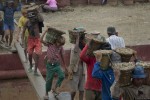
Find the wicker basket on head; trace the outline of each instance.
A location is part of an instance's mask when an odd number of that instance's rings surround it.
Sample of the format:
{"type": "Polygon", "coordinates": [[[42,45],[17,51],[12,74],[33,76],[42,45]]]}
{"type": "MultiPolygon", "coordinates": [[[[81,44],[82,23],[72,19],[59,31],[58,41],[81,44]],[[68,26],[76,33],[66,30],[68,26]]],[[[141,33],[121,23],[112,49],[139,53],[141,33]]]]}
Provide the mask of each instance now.
{"type": "Polygon", "coordinates": [[[102,54],[101,64],[101,68],[104,70],[108,68],[110,63],[110,55],[112,54],[112,50],[98,50],[94,51],[94,53],[95,57],[97,55],[102,54]]]}
{"type": "Polygon", "coordinates": [[[66,33],[65,32],[58,30],[55,28],[50,27],[49,26],[48,31],[46,35],[45,41],[51,43],[52,43],[56,42],[57,38],[60,38],[58,37],[62,35],[66,33]]]}
{"type": "Polygon", "coordinates": [[[133,50],[129,48],[117,48],[115,51],[119,54],[120,54],[122,62],[129,62],[132,56],[133,56],[134,50],[133,50]]]}
{"type": "Polygon", "coordinates": [[[85,31],[87,31],[83,28],[75,28],[72,30],[68,30],[69,34],[69,39],[70,43],[71,43],[75,44],[76,42],[76,37],[77,39],[76,34],[83,35],[81,34],[85,35],[86,34],[85,31]]]}
{"type": "Polygon", "coordinates": [[[38,22],[38,12],[37,7],[39,6],[33,6],[35,7],[31,7],[27,8],[27,14],[28,20],[29,18],[31,22],[38,22]]]}
{"type": "Polygon", "coordinates": [[[114,68],[112,69],[120,69],[120,75],[119,82],[120,86],[126,86],[131,84],[132,72],[135,66],[136,65],[132,62],[127,62],[129,63],[125,62],[123,63],[114,63],[112,67],[114,68]]]}
{"type": "Polygon", "coordinates": [[[86,34],[85,36],[85,40],[87,44],[89,42],[91,38],[97,38],[98,36],[99,34],[100,36],[100,32],[93,32],[89,34],[86,34]]]}
{"type": "Polygon", "coordinates": [[[95,37],[91,35],[90,37],[90,35],[86,35],[86,40],[89,39],[87,40],[91,40],[88,47],[87,53],[88,55],[92,55],[93,57],[93,51],[98,50],[102,44],[103,45],[105,43],[106,43],[105,37],[104,37],[100,35],[98,35],[95,39],[95,37]]]}
{"type": "Polygon", "coordinates": [[[144,81],[145,86],[146,85],[149,85],[150,87],[150,62],[145,62],[147,61],[144,62],[143,60],[142,62],[138,62],[136,65],[144,66],[143,67],[145,72],[147,76],[146,77],[144,81]]]}
{"type": "Polygon", "coordinates": [[[88,38],[87,36],[85,37],[90,39],[89,40],[92,38],[91,42],[90,40],[89,48],[93,50],[97,50],[99,46],[100,47],[102,44],[106,43],[105,37],[104,37],[100,35],[96,37],[92,36],[94,37],[90,36],[92,37],[89,36],[88,38]]]}

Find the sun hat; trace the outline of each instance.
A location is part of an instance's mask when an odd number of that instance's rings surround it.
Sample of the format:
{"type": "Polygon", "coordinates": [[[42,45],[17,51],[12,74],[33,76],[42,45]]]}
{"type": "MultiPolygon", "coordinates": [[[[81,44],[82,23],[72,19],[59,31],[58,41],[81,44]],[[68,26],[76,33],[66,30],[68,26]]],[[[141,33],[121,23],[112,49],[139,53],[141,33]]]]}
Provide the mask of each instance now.
{"type": "Polygon", "coordinates": [[[135,78],[145,78],[146,76],[146,74],[144,72],[144,68],[141,66],[136,66],[134,69],[132,75],[133,73],[132,77],[135,78]]]}

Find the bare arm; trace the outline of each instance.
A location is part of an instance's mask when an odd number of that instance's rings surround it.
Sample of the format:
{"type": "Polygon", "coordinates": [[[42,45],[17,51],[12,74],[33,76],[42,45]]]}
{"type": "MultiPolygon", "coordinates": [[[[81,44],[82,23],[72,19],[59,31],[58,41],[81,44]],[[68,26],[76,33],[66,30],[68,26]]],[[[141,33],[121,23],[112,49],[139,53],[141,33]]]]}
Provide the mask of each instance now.
{"type": "Polygon", "coordinates": [[[64,66],[63,66],[65,70],[66,74],[68,71],[66,64],[64,55],[64,51],[63,46],[60,52],[60,54],[62,61],[62,62],[64,66]]]}
{"type": "Polygon", "coordinates": [[[114,83],[113,84],[110,89],[111,91],[112,98],[118,99],[121,95],[122,93],[123,95],[123,89],[119,86],[119,82],[118,82],[120,75],[120,70],[116,69],[114,69],[115,79],[114,83]]]}
{"type": "Polygon", "coordinates": [[[27,28],[27,24],[29,20],[27,20],[23,28],[22,34],[21,38],[23,42],[24,40],[25,32],[27,28]]]}
{"type": "Polygon", "coordinates": [[[78,52],[79,48],[79,39],[80,37],[78,32],[76,35],[76,43],[74,48],[74,52],[78,52]]]}
{"type": "Polygon", "coordinates": [[[48,46],[48,44],[45,40],[44,42],[44,37],[48,30],[48,27],[44,32],[43,34],[42,32],[42,35],[40,39],[41,43],[42,43],[46,46],[48,46]]]}
{"type": "Polygon", "coordinates": [[[19,41],[19,36],[21,32],[21,27],[18,27],[18,30],[16,36],[16,40],[19,41]]]}
{"type": "Polygon", "coordinates": [[[17,7],[16,7],[15,11],[21,11],[22,4],[20,3],[22,2],[19,2],[17,7]]]}

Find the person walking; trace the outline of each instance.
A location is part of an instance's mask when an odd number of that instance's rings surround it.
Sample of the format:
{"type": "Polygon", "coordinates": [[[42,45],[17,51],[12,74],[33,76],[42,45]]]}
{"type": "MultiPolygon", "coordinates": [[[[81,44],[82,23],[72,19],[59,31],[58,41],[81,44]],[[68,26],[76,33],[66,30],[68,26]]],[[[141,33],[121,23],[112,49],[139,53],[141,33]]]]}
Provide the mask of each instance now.
{"type": "Polygon", "coordinates": [[[48,92],[50,92],[52,90],[52,91],[55,95],[56,97],[58,94],[57,87],[60,87],[65,77],[65,75],[61,68],[61,67],[60,63],[61,64],[60,60],[62,60],[64,67],[64,69],[66,73],[68,72],[67,69],[64,58],[64,51],[62,46],[65,44],[65,38],[62,36],[57,37],[57,38],[54,43],[50,43],[43,40],[45,39],[43,39],[48,30],[48,29],[42,34],[41,39],[41,41],[44,45],[48,47],[47,52],[47,54],[45,58],[46,70],[47,70],[46,77],[46,93],[44,97],[45,100],[48,100],[48,92]],[[52,89],[52,85],[53,79],[55,75],[55,72],[58,76],[58,79],[53,89],[52,89]]]}
{"type": "Polygon", "coordinates": [[[21,2],[19,2],[17,7],[15,7],[14,2],[13,0],[7,0],[5,5],[1,3],[0,4],[0,11],[3,11],[4,13],[4,28],[3,26],[5,34],[5,36],[4,34],[6,42],[5,46],[11,48],[12,43],[13,39],[13,33],[15,29],[14,22],[14,14],[16,11],[20,11],[21,9],[21,2]]]}
{"type": "Polygon", "coordinates": [[[83,48],[84,48],[85,44],[84,42],[85,34],[75,33],[76,37],[77,37],[76,39],[76,43],[74,44],[72,44],[70,58],[70,64],[68,68],[68,72],[70,77],[69,76],[71,91],[72,100],[74,100],[74,98],[77,92],[79,91],[79,99],[77,100],[83,100],[84,95],[84,91],[85,77],[85,64],[80,58],[80,53],[83,48]]]}

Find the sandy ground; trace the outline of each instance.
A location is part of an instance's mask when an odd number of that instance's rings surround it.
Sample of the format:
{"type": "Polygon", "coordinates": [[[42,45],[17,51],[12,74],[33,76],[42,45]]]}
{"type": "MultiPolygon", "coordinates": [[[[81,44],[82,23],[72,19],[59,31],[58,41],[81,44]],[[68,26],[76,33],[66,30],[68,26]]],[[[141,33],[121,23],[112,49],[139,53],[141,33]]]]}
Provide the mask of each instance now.
{"type": "Polygon", "coordinates": [[[123,37],[125,40],[126,45],[133,45],[146,44],[150,44],[150,28],[149,30],[150,22],[150,3],[144,4],[138,4],[137,2],[137,4],[130,6],[124,6],[120,5],[116,7],[108,6],[109,5],[103,6],[90,6],[71,8],[66,8],[66,10],[61,12],[51,13],[43,13],[43,14],[45,21],[45,26],[48,25],[54,27],[55,27],[64,31],[67,33],[65,36],[67,41],[65,47],[69,47],[70,45],[68,37],[68,32],[69,29],[73,29],[75,27],[84,27],[87,31],[89,33],[94,31],[98,31],[103,35],[106,37],[107,37],[106,30],[108,26],[115,26],[117,31],[119,32],[119,36],[123,37]],[[74,11],[72,13],[70,9],[74,9],[74,11]]]}
{"type": "MultiPolygon", "coordinates": [[[[150,3],[144,4],[135,3],[137,4],[130,6],[117,5],[119,6],[113,7],[108,5],[104,6],[85,6],[73,7],[75,8],[68,7],[61,11],[53,13],[42,13],[44,17],[44,22],[45,26],[50,26],[55,27],[62,30],[66,32],[66,41],[65,48],[69,48],[71,44],[69,42],[68,30],[73,28],[76,27],[84,27],[87,31],[89,33],[94,31],[98,31],[107,38],[106,30],[108,26],[115,26],[118,32],[119,32],[119,36],[123,37],[125,40],[126,45],[133,45],[146,44],[150,44],[150,27],[149,29],[150,23],[150,3]]],[[[10,81],[5,84],[0,85],[0,97],[4,96],[2,100],[26,100],[24,99],[13,99],[14,96],[14,98],[19,98],[23,96],[30,97],[33,95],[35,96],[34,92],[31,88],[30,89],[31,85],[25,81],[25,85],[21,85],[24,89],[27,84],[27,88],[23,91],[28,91],[23,93],[26,93],[21,95],[20,97],[16,97],[16,95],[15,94],[11,94],[12,92],[21,93],[22,89],[18,89],[19,87],[14,86],[15,82],[16,82],[20,83],[17,81],[10,82],[12,81],[10,81]],[[7,99],[8,95],[9,93],[9,99],[8,97],[7,99]],[[28,93],[31,92],[31,94],[28,93]]],[[[15,18],[18,19],[21,14],[19,13],[15,13],[15,18]]],[[[62,90],[66,89],[64,85],[63,84],[62,90]]],[[[68,83],[67,81],[63,83],[64,84],[68,83]]],[[[31,100],[30,98],[27,100],[31,100]]],[[[45,30],[45,29],[46,28],[42,29],[45,30]]]]}
{"type": "MultiPolygon", "coordinates": [[[[68,48],[70,47],[68,32],[69,29],[73,29],[75,27],[84,27],[87,31],[87,33],[92,33],[90,32],[98,31],[107,38],[106,30],[108,26],[114,26],[119,33],[119,36],[123,37],[125,41],[126,45],[133,45],[150,44],[150,28],[149,30],[150,22],[150,18],[149,20],[150,14],[150,3],[137,3],[133,5],[129,6],[125,6],[120,3],[119,5],[114,7],[112,6],[107,5],[103,6],[86,6],[70,7],[66,7],[64,10],[53,13],[49,12],[50,13],[42,13],[42,14],[44,18],[44,22],[45,26],[51,26],[66,32],[66,35],[64,35],[66,39],[66,42],[65,47],[68,48]]],[[[16,13],[15,14],[15,19],[17,19],[18,20],[22,13],[18,12],[16,13]]],[[[44,31],[46,27],[43,28],[44,31]]]]}

